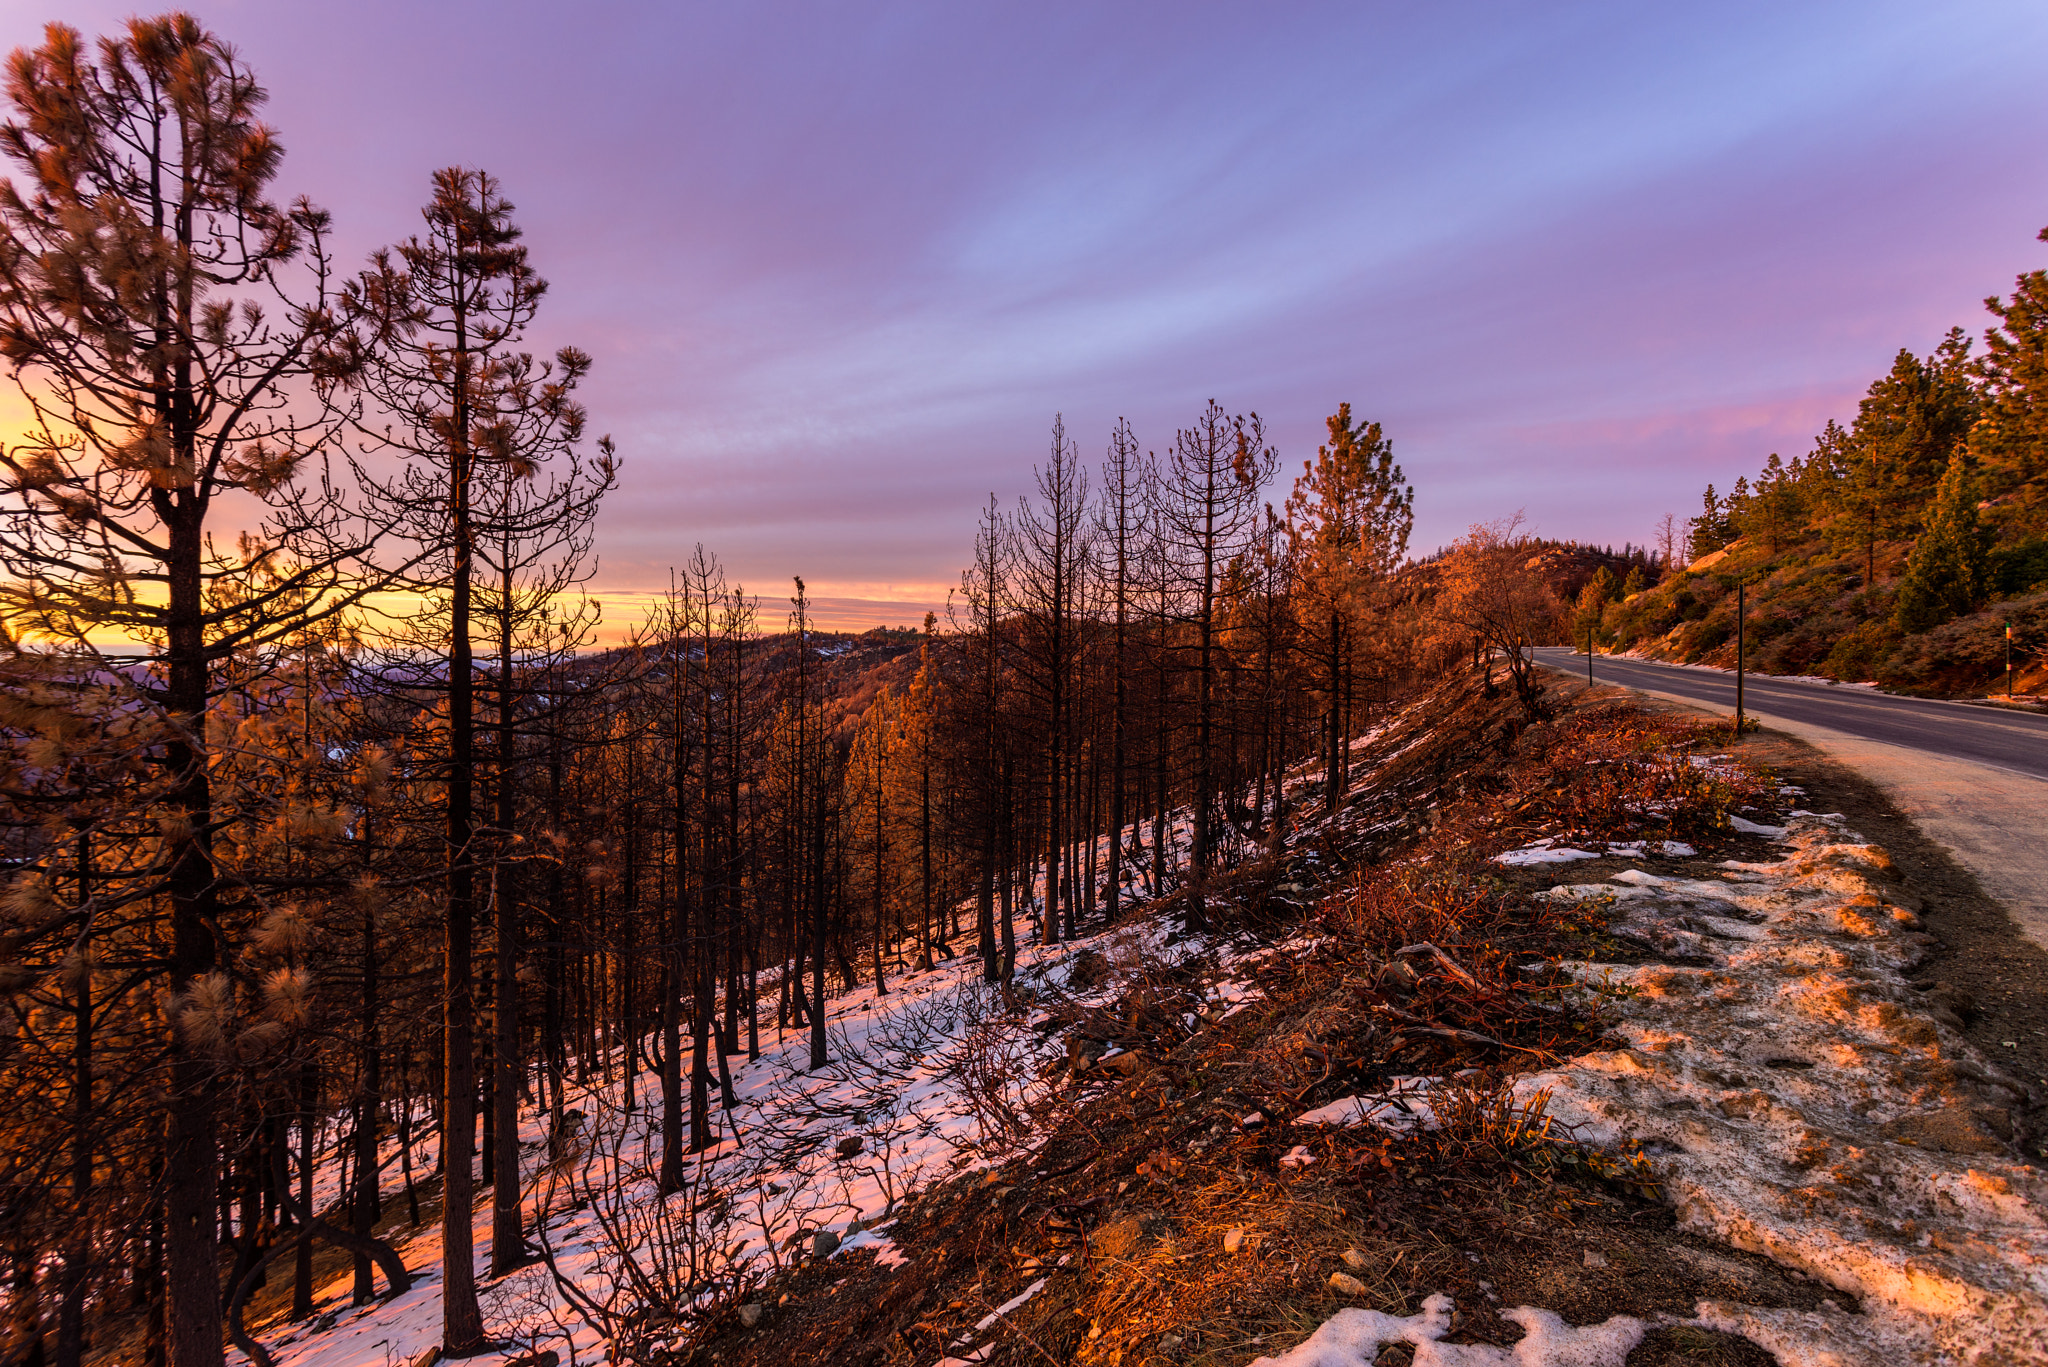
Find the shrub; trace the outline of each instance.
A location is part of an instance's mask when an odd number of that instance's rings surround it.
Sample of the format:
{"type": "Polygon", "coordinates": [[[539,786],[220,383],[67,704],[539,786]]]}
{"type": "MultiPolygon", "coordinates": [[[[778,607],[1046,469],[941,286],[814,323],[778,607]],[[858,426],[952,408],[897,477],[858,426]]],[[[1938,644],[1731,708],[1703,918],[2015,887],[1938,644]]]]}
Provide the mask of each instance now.
{"type": "Polygon", "coordinates": [[[2030,539],[2015,545],[1993,551],[1990,557],[1990,578],[1993,592],[2002,595],[2014,595],[2048,583],[2048,539],[2030,539]]]}
{"type": "Polygon", "coordinates": [[[1841,637],[1822,661],[1820,671],[1828,677],[1843,681],[1868,681],[1876,678],[1880,663],[1900,638],[1900,633],[1886,620],[1869,620],[1841,637]]]}

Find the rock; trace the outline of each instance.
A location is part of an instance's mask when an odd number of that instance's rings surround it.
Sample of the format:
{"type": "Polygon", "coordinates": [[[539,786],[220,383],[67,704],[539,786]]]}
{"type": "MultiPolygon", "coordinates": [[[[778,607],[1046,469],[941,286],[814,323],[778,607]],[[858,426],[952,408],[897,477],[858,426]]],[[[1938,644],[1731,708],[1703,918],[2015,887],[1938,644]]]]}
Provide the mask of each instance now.
{"type": "Polygon", "coordinates": [[[1333,1290],[1343,1295],[1359,1296],[1365,1294],[1366,1286],[1356,1278],[1341,1272],[1333,1272],[1328,1279],[1328,1286],[1333,1290]]]}
{"type": "Polygon", "coordinates": [[[1229,1254],[1237,1254],[1242,1248],[1245,1242],[1246,1232],[1242,1227],[1235,1227],[1226,1231],[1221,1238],[1224,1251],[1229,1254]]]}
{"type": "Polygon", "coordinates": [[[842,1160],[851,1158],[859,1154],[863,1147],[864,1141],[861,1136],[850,1136],[838,1142],[834,1149],[842,1160]]]}
{"type": "Polygon", "coordinates": [[[862,1218],[856,1217],[848,1223],[843,1237],[849,1240],[869,1227],[862,1218]]]}
{"type": "Polygon", "coordinates": [[[442,1352],[442,1346],[437,1344],[429,1348],[410,1360],[407,1367],[432,1367],[441,1360],[442,1352]]]}
{"type": "Polygon", "coordinates": [[[1589,1268],[1604,1268],[1608,1266],[1606,1258],[1600,1253],[1594,1250],[1587,1249],[1583,1257],[1583,1265],[1589,1268]]]}
{"type": "Polygon", "coordinates": [[[760,1322],[765,1313],[767,1307],[757,1303],[747,1303],[739,1306],[737,1311],[738,1317],[743,1327],[750,1329],[755,1328],[760,1322]]]}
{"type": "Polygon", "coordinates": [[[1368,1264],[1369,1260],[1367,1255],[1360,1249],[1354,1247],[1345,1250],[1341,1256],[1346,1265],[1354,1269],[1364,1269],[1368,1264]]]}
{"type": "Polygon", "coordinates": [[[839,1235],[829,1230],[820,1230],[812,1236],[812,1256],[820,1260],[828,1258],[837,1251],[841,1243],[839,1235]]]}

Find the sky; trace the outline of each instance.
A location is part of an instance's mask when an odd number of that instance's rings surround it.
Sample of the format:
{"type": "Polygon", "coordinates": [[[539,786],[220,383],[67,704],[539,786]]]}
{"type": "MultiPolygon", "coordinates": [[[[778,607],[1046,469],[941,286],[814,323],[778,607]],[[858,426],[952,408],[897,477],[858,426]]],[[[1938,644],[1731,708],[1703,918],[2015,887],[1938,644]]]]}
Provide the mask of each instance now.
{"type": "MultiPolygon", "coordinates": [[[[1120,415],[1161,452],[1209,399],[1263,416],[1290,480],[1340,401],[1383,425],[1417,494],[1417,552],[1520,509],[1539,534],[1601,543],[1648,542],[1662,514],[1696,512],[1702,489],[1807,449],[1904,347],[1926,353],[1951,325],[1982,332],[1982,300],[2048,259],[2035,235],[2048,221],[2048,5],[2025,3],[1268,3],[685,3],[225,0],[195,11],[256,68],[287,155],[276,188],[329,207],[347,260],[415,231],[432,169],[463,163],[500,177],[551,292],[531,342],[592,352],[591,429],[617,439],[625,472],[600,519],[598,587],[618,621],[701,541],[776,619],[798,574],[837,626],[913,623],[959,579],[980,506],[1027,492],[1056,412],[1095,460],[1120,415]]],[[[109,32],[132,7],[87,0],[0,0],[0,47],[34,43],[49,19],[109,32]]]]}

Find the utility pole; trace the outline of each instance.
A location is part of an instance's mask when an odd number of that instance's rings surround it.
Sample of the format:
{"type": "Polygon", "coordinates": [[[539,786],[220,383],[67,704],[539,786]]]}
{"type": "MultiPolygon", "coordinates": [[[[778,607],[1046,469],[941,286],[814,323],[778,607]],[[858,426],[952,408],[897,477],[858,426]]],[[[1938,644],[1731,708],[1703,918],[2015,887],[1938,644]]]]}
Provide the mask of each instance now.
{"type": "Polygon", "coordinates": [[[1587,680],[1589,688],[1594,685],[1593,654],[1594,650],[1594,628],[1589,625],[1587,636],[1587,680]]]}
{"type": "Polygon", "coordinates": [[[1736,691],[1735,734],[1739,738],[1742,732],[1744,723],[1744,640],[1745,586],[1738,581],[1737,591],[1738,597],[1736,619],[1736,691]]]}
{"type": "Polygon", "coordinates": [[[2012,659],[2013,626],[2009,620],[2005,625],[2004,635],[2005,639],[2006,668],[2008,687],[2008,703],[2014,702],[2014,681],[2012,659]]]}

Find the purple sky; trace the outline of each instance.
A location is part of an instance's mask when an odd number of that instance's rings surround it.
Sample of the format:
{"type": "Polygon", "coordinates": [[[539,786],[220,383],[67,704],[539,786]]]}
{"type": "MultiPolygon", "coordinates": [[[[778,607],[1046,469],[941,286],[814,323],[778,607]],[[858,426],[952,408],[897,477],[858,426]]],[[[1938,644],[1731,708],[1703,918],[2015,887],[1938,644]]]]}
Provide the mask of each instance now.
{"type": "MultiPolygon", "coordinates": [[[[1520,507],[1543,534],[1621,543],[1778,452],[1802,453],[1826,417],[1844,415],[1901,344],[1925,352],[1951,323],[1982,330],[1981,299],[2048,258],[2032,235],[2048,221],[2048,5],[2017,3],[1501,4],[479,3],[229,1],[198,11],[259,70],[288,153],[280,187],[333,209],[349,257],[414,230],[431,168],[460,161],[501,177],[553,292],[537,343],[578,342],[597,357],[588,406],[628,460],[601,529],[602,587],[623,596],[656,586],[699,540],[771,601],[802,575],[854,623],[909,621],[957,579],[980,502],[1025,491],[1055,409],[1093,456],[1121,413],[1156,450],[1210,398],[1264,415],[1289,472],[1310,454],[1337,401],[1383,422],[1418,493],[1418,550],[1520,507]]],[[[34,42],[46,17],[104,32],[128,5],[0,0],[0,46],[34,42]]]]}

